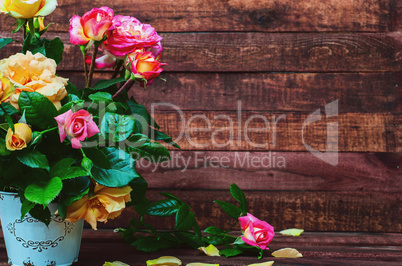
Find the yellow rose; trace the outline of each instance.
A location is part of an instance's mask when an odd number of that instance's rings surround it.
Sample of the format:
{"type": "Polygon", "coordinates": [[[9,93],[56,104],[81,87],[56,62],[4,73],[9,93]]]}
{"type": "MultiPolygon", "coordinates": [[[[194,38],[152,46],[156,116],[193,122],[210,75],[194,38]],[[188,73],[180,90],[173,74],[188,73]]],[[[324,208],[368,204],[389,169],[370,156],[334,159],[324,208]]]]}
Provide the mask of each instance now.
{"type": "Polygon", "coordinates": [[[47,97],[54,104],[57,109],[61,109],[61,105],[60,101],[68,94],[65,88],[67,84],[67,79],[56,76],[56,64],[54,60],[50,59],[39,53],[33,54],[28,51],[26,55],[19,53],[16,54],[0,61],[0,73],[11,81],[16,88],[15,93],[11,95],[9,101],[15,108],[19,109],[18,102],[19,95],[21,91],[35,91],[47,97]]]}
{"type": "Polygon", "coordinates": [[[40,16],[46,16],[53,12],[58,4],[57,5],[57,0],[0,0],[0,13],[8,14],[15,18],[30,18],[40,16]]]}
{"type": "Polygon", "coordinates": [[[96,183],[94,190],[94,194],[91,196],[86,195],[79,200],[71,204],[67,209],[67,220],[75,222],[83,218],[91,225],[95,231],[97,228],[97,221],[103,222],[107,222],[107,219],[113,219],[120,215],[122,211],[125,207],[125,203],[131,201],[130,194],[132,190],[130,186],[128,186],[121,188],[116,188],[106,187],[96,183]]]}
{"type": "Polygon", "coordinates": [[[22,123],[18,123],[14,125],[14,133],[11,128],[8,129],[6,137],[6,147],[7,149],[12,151],[16,150],[20,150],[28,146],[26,145],[31,141],[32,137],[32,131],[30,127],[26,124],[22,123]]]}
{"type": "Polygon", "coordinates": [[[0,75],[0,102],[4,102],[8,100],[9,96],[14,93],[15,90],[13,84],[6,78],[1,75],[1,72],[0,75]]]}

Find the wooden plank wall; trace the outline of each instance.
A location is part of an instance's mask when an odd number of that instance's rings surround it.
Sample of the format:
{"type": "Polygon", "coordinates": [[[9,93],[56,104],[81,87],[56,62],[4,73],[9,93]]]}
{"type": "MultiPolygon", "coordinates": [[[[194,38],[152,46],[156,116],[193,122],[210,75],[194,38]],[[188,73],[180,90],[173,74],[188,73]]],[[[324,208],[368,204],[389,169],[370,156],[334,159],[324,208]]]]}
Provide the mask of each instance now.
{"type": "MultiPolygon", "coordinates": [[[[114,9],[115,13],[134,16],[143,22],[153,25],[163,38],[163,61],[168,64],[163,75],[167,82],[157,81],[145,91],[137,87],[133,92],[137,100],[150,108],[156,103],[155,116],[164,131],[177,139],[183,150],[172,150],[173,161],[169,164],[157,165],[139,162],[140,171],[150,184],[149,198],[158,200],[160,191],[172,192],[191,204],[202,227],[214,224],[223,227],[229,219],[212,201],[216,199],[225,200],[229,198],[228,188],[234,181],[245,191],[250,207],[250,212],[273,225],[278,230],[293,227],[303,228],[308,231],[342,231],[401,232],[400,214],[401,176],[401,148],[402,24],[402,0],[330,0],[326,1],[258,0],[190,0],[184,1],[158,0],[115,1],[91,0],[59,0],[59,7],[48,19],[55,22],[48,36],[58,36],[66,43],[64,59],[59,68],[59,74],[82,86],[83,76],[80,71],[82,64],[79,48],[69,44],[68,21],[74,14],[81,15],[92,8],[107,5],[114,9]],[[333,122],[338,123],[339,164],[334,166],[320,160],[307,151],[304,142],[319,151],[326,151],[327,124],[333,122]],[[308,125],[302,135],[302,124],[311,113],[338,99],[339,115],[308,125]],[[245,131],[246,121],[248,128],[258,129],[245,131]]],[[[11,18],[0,16],[0,31],[2,36],[10,36],[11,18]]],[[[133,212],[128,209],[122,217],[108,223],[106,227],[125,226],[133,212]]],[[[9,56],[20,49],[16,43],[1,50],[1,57],[9,56]]],[[[161,228],[172,225],[169,219],[154,219],[161,228]]],[[[98,79],[112,75],[107,71],[100,71],[94,76],[98,79]]]]}

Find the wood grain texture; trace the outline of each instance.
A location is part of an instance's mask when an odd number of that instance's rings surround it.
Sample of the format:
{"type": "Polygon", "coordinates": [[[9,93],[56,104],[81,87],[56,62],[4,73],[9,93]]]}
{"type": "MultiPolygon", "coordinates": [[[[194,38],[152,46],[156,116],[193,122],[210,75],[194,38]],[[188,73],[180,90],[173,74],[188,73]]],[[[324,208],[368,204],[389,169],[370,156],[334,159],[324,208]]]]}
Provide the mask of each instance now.
{"type": "MultiPolygon", "coordinates": [[[[115,14],[135,16],[144,23],[150,24],[160,32],[229,31],[256,31],[273,32],[306,31],[387,31],[392,30],[392,22],[396,9],[394,0],[334,0],[326,1],[324,5],[319,1],[310,0],[304,1],[295,1],[289,0],[277,1],[273,0],[263,1],[254,0],[250,1],[231,0],[227,1],[221,0],[217,1],[211,0],[188,0],[185,5],[181,2],[165,0],[137,0],[133,6],[122,0],[111,2],[101,0],[89,1],[66,0],[60,2],[58,8],[50,15],[48,20],[56,23],[51,29],[57,31],[67,31],[69,20],[73,15],[82,15],[94,7],[100,7],[106,5],[114,9],[115,14]]],[[[0,16],[0,30],[11,30],[12,20],[5,16],[0,16]]]]}
{"type": "MultiPolygon", "coordinates": [[[[328,192],[296,191],[272,191],[262,190],[260,191],[249,191],[245,193],[248,203],[250,213],[274,226],[276,230],[282,230],[288,228],[302,228],[308,231],[318,231],[385,232],[401,232],[402,228],[398,211],[401,193],[367,192],[328,192]]],[[[227,227],[235,221],[225,213],[212,200],[222,200],[237,204],[232,199],[228,190],[224,191],[198,190],[162,190],[166,192],[170,192],[189,204],[194,212],[201,228],[205,228],[212,225],[220,227],[227,227]]],[[[121,217],[109,221],[105,224],[99,224],[99,228],[106,228],[127,227],[129,220],[134,214],[133,209],[129,208],[124,211],[121,217]]],[[[149,217],[149,221],[159,228],[171,228],[174,224],[174,217],[149,217]]],[[[146,196],[152,201],[162,199],[157,190],[149,190],[146,196]]]]}
{"type": "Polygon", "coordinates": [[[271,191],[345,191],[382,192],[401,193],[401,184],[402,172],[397,165],[390,166],[380,158],[380,154],[352,153],[339,153],[339,165],[332,166],[324,162],[307,152],[232,152],[188,151],[171,151],[172,161],[163,163],[153,163],[143,160],[137,161],[137,168],[139,172],[147,181],[150,188],[162,190],[167,189],[176,189],[189,190],[193,189],[208,190],[228,190],[231,184],[235,183],[244,191],[254,190],[271,191]]]}
{"type": "Polygon", "coordinates": [[[323,119],[302,127],[309,114],[292,113],[254,112],[246,111],[242,112],[224,111],[193,112],[165,111],[155,112],[154,116],[162,131],[166,133],[185,150],[233,150],[288,151],[307,151],[305,144],[316,150],[322,151],[361,152],[396,152],[401,151],[401,126],[402,114],[368,114],[352,113],[342,114],[329,118],[325,118],[323,108],[320,115],[309,116],[323,119]],[[327,125],[337,125],[338,129],[330,127],[327,125]],[[335,139],[338,133],[338,145],[335,139]]]}
{"type": "MultiPolygon", "coordinates": [[[[134,86],[130,93],[140,103],[151,109],[153,104],[168,103],[175,105],[182,110],[196,111],[237,110],[239,101],[241,101],[241,109],[247,111],[286,111],[311,112],[337,99],[339,100],[339,113],[355,112],[362,113],[402,112],[400,86],[402,86],[402,73],[240,73],[163,73],[162,77],[168,82],[158,80],[146,90],[142,90],[138,85],[134,86]]],[[[60,76],[67,77],[80,88],[84,87],[84,81],[82,72],[59,72],[60,76]]],[[[110,77],[112,73],[97,73],[94,78],[98,80],[110,77]]],[[[171,110],[170,106],[158,105],[157,110],[171,110]]]]}
{"type": "MultiPolygon", "coordinates": [[[[227,259],[223,257],[209,257],[198,250],[183,247],[167,250],[162,250],[155,253],[150,253],[138,252],[134,248],[123,242],[121,238],[109,230],[84,230],[79,261],[74,265],[81,266],[97,266],[102,265],[106,261],[113,261],[118,260],[133,266],[145,265],[147,260],[153,259],[162,256],[174,256],[182,260],[183,265],[196,261],[206,263],[219,263],[219,265],[243,266],[253,263],[260,263],[264,261],[274,260],[276,265],[364,265],[400,265],[401,259],[401,242],[400,234],[386,234],[350,233],[305,233],[299,237],[290,237],[282,236],[277,233],[270,245],[271,250],[277,250],[284,247],[292,247],[297,249],[303,254],[303,258],[294,259],[274,258],[269,256],[270,251],[266,252],[267,257],[261,260],[251,256],[243,256],[227,259]]],[[[0,240],[0,266],[8,266],[6,254],[2,237],[0,240]]],[[[232,234],[240,234],[240,232],[232,232],[232,234]]]]}
{"type": "MultiPolygon", "coordinates": [[[[351,72],[402,71],[402,42],[397,35],[389,33],[287,33],[280,34],[270,33],[164,33],[162,43],[164,47],[163,62],[168,62],[169,65],[165,67],[166,71],[199,72],[254,72],[258,71],[303,72],[351,72]]],[[[48,38],[59,36],[65,45],[64,61],[59,65],[59,70],[73,70],[82,69],[82,56],[78,47],[69,44],[69,33],[49,33],[48,38]]],[[[7,46],[1,50],[1,57],[6,57],[20,51],[20,45],[14,43],[7,46]]],[[[3,37],[11,36],[8,32],[0,32],[3,37]]]]}

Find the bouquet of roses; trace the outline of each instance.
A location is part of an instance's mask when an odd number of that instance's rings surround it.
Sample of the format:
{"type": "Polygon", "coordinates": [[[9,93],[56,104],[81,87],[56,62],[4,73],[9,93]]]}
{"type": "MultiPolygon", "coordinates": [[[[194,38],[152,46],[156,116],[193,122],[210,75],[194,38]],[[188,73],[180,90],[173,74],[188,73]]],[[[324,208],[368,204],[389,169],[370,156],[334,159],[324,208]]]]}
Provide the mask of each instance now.
{"type": "MultiPolygon", "coordinates": [[[[0,190],[18,192],[22,203],[21,214],[23,218],[29,211],[32,216],[46,223],[50,222],[51,213],[46,206],[51,203],[58,203],[58,215],[73,222],[83,218],[96,230],[97,221],[105,222],[118,216],[133,196],[144,195],[147,186],[145,180],[136,172],[135,161],[142,157],[151,161],[170,160],[168,149],[156,141],[164,141],[176,146],[170,137],[159,131],[159,127],[144,107],[128,96],[128,92],[135,82],[144,87],[151,85],[161,72],[164,64],[159,61],[162,51],[161,38],[152,26],[142,23],[134,17],[117,15],[109,7],[93,8],[81,17],[73,16],[70,21],[70,42],[79,46],[83,55],[86,87],[78,89],[65,78],[56,74],[57,65],[61,62],[64,48],[60,38],[49,40],[42,37],[48,28],[44,23],[44,18],[58,6],[56,0],[28,1],[9,1],[1,0],[0,12],[16,18],[16,32],[23,32],[22,52],[0,60],[0,190]],[[92,79],[95,68],[113,67],[115,71],[111,79],[101,80],[94,85],[92,79]]],[[[1,38],[0,49],[15,40],[11,38],[1,38]]]]}

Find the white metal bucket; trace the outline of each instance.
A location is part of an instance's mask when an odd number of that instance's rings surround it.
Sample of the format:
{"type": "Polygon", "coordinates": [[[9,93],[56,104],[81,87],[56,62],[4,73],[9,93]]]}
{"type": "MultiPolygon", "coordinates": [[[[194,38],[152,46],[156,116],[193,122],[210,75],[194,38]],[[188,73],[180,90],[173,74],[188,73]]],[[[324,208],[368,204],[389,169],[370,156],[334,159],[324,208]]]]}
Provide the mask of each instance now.
{"type": "MultiPolygon", "coordinates": [[[[71,223],[53,215],[50,223],[48,227],[40,221],[33,218],[31,215],[27,214],[21,222],[21,204],[20,199],[16,193],[0,192],[0,217],[8,258],[9,265],[22,266],[26,265],[35,266],[67,266],[77,261],[79,252],[84,221],[82,219],[74,223],[71,223]]],[[[50,204],[49,208],[52,214],[56,211],[57,204],[50,204]]]]}

